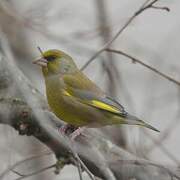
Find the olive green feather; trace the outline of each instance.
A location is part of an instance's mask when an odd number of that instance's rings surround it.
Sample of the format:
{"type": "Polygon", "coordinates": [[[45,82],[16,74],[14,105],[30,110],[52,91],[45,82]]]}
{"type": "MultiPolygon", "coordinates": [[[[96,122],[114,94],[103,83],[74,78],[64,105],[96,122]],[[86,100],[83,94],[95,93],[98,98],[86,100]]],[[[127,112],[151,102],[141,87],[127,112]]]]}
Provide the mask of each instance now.
{"type": "Polygon", "coordinates": [[[43,66],[42,70],[45,80],[46,87],[46,91],[48,102],[52,110],[56,115],[58,117],[69,124],[79,127],[83,126],[90,127],[99,127],[108,125],[119,124],[124,124],[144,126],[153,130],[158,131],[158,130],[141,120],[127,113],[121,104],[105,94],[101,89],[79,70],[71,57],[65,53],[61,51],[57,50],[50,50],[43,53],[43,57],[47,62],[47,66],[43,66]]]}

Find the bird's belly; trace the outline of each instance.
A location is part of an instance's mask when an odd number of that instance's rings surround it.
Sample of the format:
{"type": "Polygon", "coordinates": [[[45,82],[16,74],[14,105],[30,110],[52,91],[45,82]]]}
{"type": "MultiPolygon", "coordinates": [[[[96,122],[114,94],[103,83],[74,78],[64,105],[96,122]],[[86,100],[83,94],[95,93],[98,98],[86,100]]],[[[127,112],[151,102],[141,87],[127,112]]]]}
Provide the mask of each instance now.
{"type": "Polygon", "coordinates": [[[69,100],[65,97],[60,97],[59,94],[54,93],[56,92],[48,92],[47,95],[48,102],[51,109],[58,118],[67,123],[72,125],[80,127],[81,126],[89,126],[87,125],[94,123],[97,119],[96,115],[97,116],[95,112],[93,112],[91,108],[89,110],[87,107],[72,99],[69,99],[69,100]]]}

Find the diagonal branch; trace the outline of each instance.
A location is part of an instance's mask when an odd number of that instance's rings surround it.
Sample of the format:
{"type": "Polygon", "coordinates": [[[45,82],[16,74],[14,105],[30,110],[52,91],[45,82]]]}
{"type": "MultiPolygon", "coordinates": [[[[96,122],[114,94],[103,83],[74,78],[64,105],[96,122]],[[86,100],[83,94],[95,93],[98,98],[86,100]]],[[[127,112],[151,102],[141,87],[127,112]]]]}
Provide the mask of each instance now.
{"type": "MultiPolygon", "coordinates": [[[[134,14],[134,15],[129,18],[128,20],[119,30],[109,41],[92,56],[82,67],[81,69],[82,71],[96,58],[107,48],[119,37],[130,24],[136,17],[146,10],[153,7],[153,5],[159,0],[155,0],[151,2],[150,1],[152,0],[146,0],[134,14]]],[[[158,9],[160,9],[159,7],[158,9]]]]}
{"type": "Polygon", "coordinates": [[[55,164],[48,166],[34,172],[27,174],[22,174],[14,170],[11,171],[20,176],[19,178],[15,179],[16,180],[20,180],[28,178],[32,176],[34,176],[45,171],[55,167],[55,164]]]}
{"type": "Polygon", "coordinates": [[[160,76],[170,81],[179,86],[180,86],[180,82],[169,76],[164,73],[163,73],[157,69],[145,63],[139,59],[135,58],[135,57],[124,52],[120,50],[108,49],[106,49],[106,51],[111,52],[122,55],[130,59],[130,61],[131,59],[133,63],[137,63],[149,69],[160,76]]]}
{"type": "MultiPolygon", "coordinates": [[[[106,158],[106,162],[111,169],[111,171],[115,174],[117,179],[121,177],[124,172],[125,174],[123,167],[121,172],[121,166],[114,168],[110,166],[112,162],[116,164],[120,161],[124,162],[125,161],[131,161],[134,155],[131,155],[112,144],[109,146],[109,141],[104,139],[97,134],[92,131],[92,132],[89,136],[83,137],[79,139],[75,143],[78,149],[79,154],[83,162],[88,169],[90,169],[92,173],[101,178],[109,180],[104,174],[105,173],[102,168],[103,164],[102,160],[96,154],[100,153],[106,158]],[[93,141],[96,140],[96,145],[95,143],[94,148],[91,143],[93,141]],[[97,146],[99,145],[100,151],[98,152],[97,146]],[[87,155],[86,157],[83,153],[84,150],[87,155]]],[[[32,113],[31,109],[23,102],[12,99],[4,99],[2,98],[0,102],[0,124],[6,123],[13,127],[19,131],[18,126],[19,122],[28,123],[30,132],[32,132],[32,135],[44,144],[48,146],[56,155],[58,157],[64,157],[67,163],[75,164],[72,160],[72,156],[67,147],[62,143],[57,142],[52,136],[41,127],[38,126],[35,117],[32,113]],[[7,117],[7,112],[6,114],[5,108],[11,110],[11,115],[7,117]],[[26,110],[28,116],[21,116],[21,112],[25,112],[23,111],[26,110]],[[37,127],[38,131],[35,130],[37,127]],[[31,122],[30,119],[28,119],[31,118],[31,122]]],[[[170,171],[172,176],[180,178],[167,168],[168,174],[170,171]]],[[[154,163],[154,166],[165,169],[165,167],[154,163]]],[[[49,118],[53,118],[49,112],[44,111],[49,118]]],[[[143,161],[147,166],[151,163],[148,161],[143,161]]],[[[1,178],[2,180],[6,174],[5,172],[1,178]]],[[[132,173],[136,171],[138,175],[136,168],[132,173]]],[[[132,176],[130,172],[128,176],[132,176]]],[[[136,160],[139,161],[141,160],[136,160]]]]}

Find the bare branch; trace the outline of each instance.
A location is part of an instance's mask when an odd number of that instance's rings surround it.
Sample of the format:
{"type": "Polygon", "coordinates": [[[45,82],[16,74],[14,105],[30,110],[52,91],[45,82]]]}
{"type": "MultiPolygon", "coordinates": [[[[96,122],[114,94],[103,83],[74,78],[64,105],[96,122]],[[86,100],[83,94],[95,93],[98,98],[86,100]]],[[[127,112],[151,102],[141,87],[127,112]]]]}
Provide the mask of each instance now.
{"type": "Polygon", "coordinates": [[[80,163],[76,161],[76,165],[78,170],[79,178],[81,180],[83,180],[82,175],[82,171],[81,164],[80,163]]]}
{"type": "MultiPolygon", "coordinates": [[[[94,176],[89,170],[80,158],[76,152],[75,155],[74,155],[77,161],[78,165],[79,167],[79,165],[82,166],[85,171],[89,176],[91,179],[91,180],[95,180],[95,177],[94,176]]],[[[79,168],[78,167],[78,169],[79,169],[79,168]]]]}
{"type": "Polygon", "coordinates": [[[149,69],[162,77],[170,81],[179,86],[180,86],[180,82],[169,76],[164,73],[163,73],[157,69],[151,66],[136,58],[131,55],[128,54],[120,50],[108,49],[106,49],[106,51],[116,53],[124,56],[130,59],[130,61],[131,59],[133,63],[137,63],[149,69]]]}
{"type": "Polygon", "coordinates": [[[152,6],[159,0],[155,0],[151,2],[150,1],[152,0],[146,0],[141,6],[134,14],[135,15],[131,16],[128,20],[118,32],[101,48],[83,65],[81,69],[82,71],[96,58],[116,40],[129,25],[136,17],[146,10],[150,8],[152,8],[152,6]]]}
{"type": "MultiPolygon", "coordinates": [[[[52,154],[52,152],[44,152],[46,153],[41,152],[43,153],[32,156],[28,158],[26,158],[17,162],[9,167],[3,172],[0,174],[0,179],[3,179],[4,177],[4,176],[17,167],[27,162],[41,157],[44,156],[52,154]]],[[[2,104],[2,98],[0,101],[2,104]]],[[[4,123],[2,122],[0,122],[0,123],[4,123]]]]}
{"type": "Polygon", "coordinates": [[[170,8],[166,7],[167,6],[162,7],[158,6],[153,6],[150,8],[157,9],[164,10],[168,12],[170,12],[170,8]]]}
{"type": "Polygon", "coordinates": [[[16,174],[20,176],[20,177],[15,180],[20,180],[25,179],[32,176],[36,175],[50,169],[55,167],[55,164],[48,166],[34,172],[27,174],[22,174],[14,170],[11,171],[14,172],[16,174]]]}
{"type": "Polygon", "coordinates": [[[169,12],[170,10],[170,9],[166,7],[163,7],[153,8],[157,6],[153,5],[159,1],[160,0],[154,0],[148,4],[146,2],[146,5],[138,11],[137,10],[136,15],[138,15],[144,11],[144,10],[152,8],[156,9],[165,10],[169,12]]]}

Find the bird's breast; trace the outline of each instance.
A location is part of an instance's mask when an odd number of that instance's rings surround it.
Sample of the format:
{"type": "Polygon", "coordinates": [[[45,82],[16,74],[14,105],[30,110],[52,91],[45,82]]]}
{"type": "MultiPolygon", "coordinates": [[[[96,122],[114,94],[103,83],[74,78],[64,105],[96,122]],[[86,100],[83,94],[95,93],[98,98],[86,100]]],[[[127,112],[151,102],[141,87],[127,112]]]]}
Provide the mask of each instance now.
{"type": "Polygon", "coordinates": [[[65,88],[63,84],[64,83],[59,80],[55,79],[51,79],[46,80],[46,92],[48,103],[51,109],[56,116],[62,120],[70,124],[74,125],[78,125],[78,126],[84,123],[82,120],[80,115],[77,115],[77,109],[76,111],[77,106],[76,102],[74,102],[73,98],[67,99],[67,97],[64,92],[65,90],[65,88]]]}
{"type": "Polygon", "coordinates": [[[64,105],[62,94],[64,87],[63,82],[61,82],[61,80],[58,76],[56,77],[50,77],[45,80],[46,82],[45,81],[46,87],[46,92],[48,103],[51,109],[56,115],[57,116],[60,118],[62,117],[59,117],[59,114],[63,114],[59,112],[63,111],[61,110],[62,108],[63,103],[64,105]]]}

